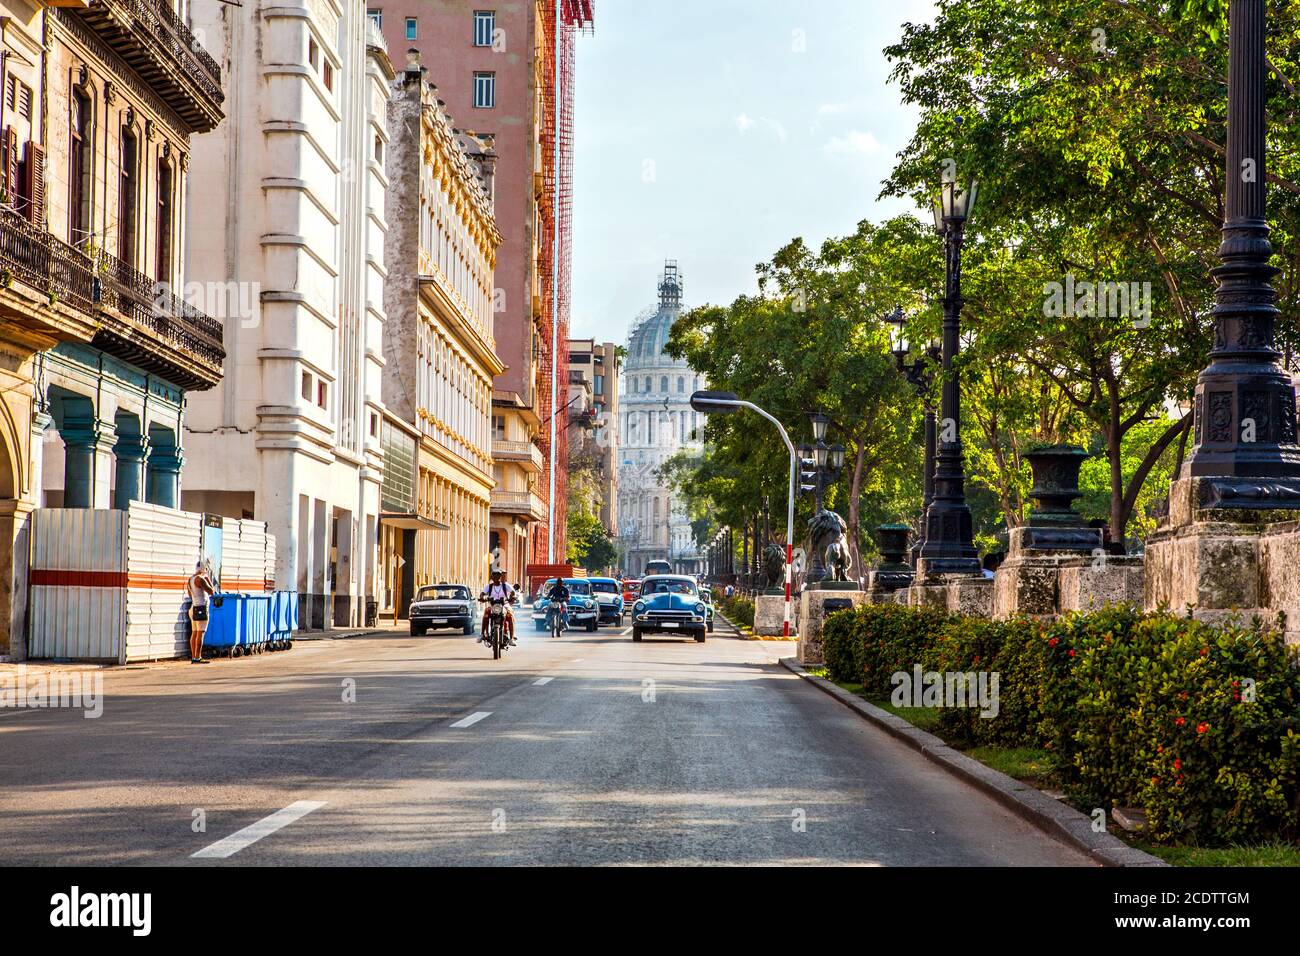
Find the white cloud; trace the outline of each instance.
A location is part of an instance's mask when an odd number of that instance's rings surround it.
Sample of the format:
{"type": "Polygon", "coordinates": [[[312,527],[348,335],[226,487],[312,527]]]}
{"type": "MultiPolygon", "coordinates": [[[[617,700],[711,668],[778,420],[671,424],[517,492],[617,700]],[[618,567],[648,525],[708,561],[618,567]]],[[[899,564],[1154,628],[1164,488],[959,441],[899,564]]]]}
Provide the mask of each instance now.
{"type": "Polygon", "coordinates": [[[843,136],[834,136],[822,147],[824,152],[833,157],[843,158],[872,155],[880,151],[881,145],[870,131],[851,130],[843,136]]]}
{"type": "Polygon", "coordinates": [[[743,113],[734,119],[737,130],[743,135],[757,126],[769,132],[774,138],[783,143],[788,140],[788,132],[782,123],[770,117],[751,118],[747,114],[743,113]]]}

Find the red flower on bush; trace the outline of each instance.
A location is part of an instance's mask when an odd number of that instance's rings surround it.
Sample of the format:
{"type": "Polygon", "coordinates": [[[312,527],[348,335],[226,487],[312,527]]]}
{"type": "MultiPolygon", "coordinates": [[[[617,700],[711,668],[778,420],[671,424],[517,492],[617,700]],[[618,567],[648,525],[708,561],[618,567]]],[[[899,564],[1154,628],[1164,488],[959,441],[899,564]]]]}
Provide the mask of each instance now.
{"type": "Polygon", "coordinates": [[[1176,758],[1173,765],[1175,770],[1181,770],[1182,766],[1180,758],[1176,758]]]}
{"type": "Polygon", "coordinates": [[[1050,647],[1056,647],[1059,643],[1059,639],[1055,637],[1051,637],[1048,642],[1050,647]]]}
{"type": "Polygon", "coordinates": [[[1207,732],[1210,728],[1208,723],[1203,722],[1198,724],[1197,729],[1197,734],[1203,734],[1207,732]]]}
{"type": "Polygon", "coordinates": [[[1186,718],[1179,716],[1181,717],[1176,718],[1175,722],[1176,726],[1184,726],[1186,722],[1186,718]]]}
{"type": "Polygon", "coordinates": [[[1203,657],[1208,656],[1209,652],[1209,647],[1203,647],[1200,652],[1200,655],[1203,657]]]}
{"type": "Polygon", "coordinates": [[[1068,656],[1072,658],[1076,656],[1076,652],[1075,649],[1071,648],[1068,652],[1068,656]]]}
{"type": "Polygon", "coordinates": [[[1151,782],[1153,786],[1159,784],[1159,779],[1161,779],[1157,776],[1152,778],[1151,782]]]}

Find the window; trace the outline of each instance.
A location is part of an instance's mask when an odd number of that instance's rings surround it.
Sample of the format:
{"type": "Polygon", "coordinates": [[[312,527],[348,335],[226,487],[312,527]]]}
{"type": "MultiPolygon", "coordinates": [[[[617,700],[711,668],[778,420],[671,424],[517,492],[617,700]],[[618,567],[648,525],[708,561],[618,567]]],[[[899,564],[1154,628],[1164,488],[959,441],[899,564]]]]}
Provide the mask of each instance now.
{"type": "Polygon", "coordinates": [[[322,380],[317,382],[317,389],[316,404],[323,409],[328,409],[328,383],[322,380]]]}
{"type": "Polygon", "coordinates": [[[677,393],[685,393],[685,376],[679,376],[677,380],[677,393]]]}
{"type": "Polygon", "coordinates": [[[374,158],[376,162],[382,164],[384,159],[384,144],[381,136],[376,135],[374,141],[374,158]]]}
{"type": "Polygon", "coordinates": [[[122,130],[119,187],[118,258],[132,266],[136,265],[137,197],[137,138],[129,127],[122,130]]]}
{"type": "Polygon", "coordinates": [[[595,375],[593,379],[593,391],[595,395],[604,395],[604,375],[595,375]]]}
{"type": "Polygon", "coordinates": [[[79,246],[90,236],[90,207],[92,171],[91,100],[78,89],[73,90],[71,109],[69,167],[69,237],[72,244],[79,246]]]}
{"type": "Polygon", "coordinates": [[[325,88],[332,92],[333,86],[333,66],[328,60],[324,62],[323,71],[323,80],[325,88]]]}
{"type": "Polygon", "coordinates": [[[157,249],[155,279],[159,282],[171,282],[173,252],[172,248],[173,206],[173,176],[170,163],[159,163],[157,197],[157,249]]]}
{"type": "Polygon", "coordinates": [[[409,17],[405,21],[405,32],[407,41],[415,41],[417,38],[417,18],[409,17]]]}
{"type": "Polygon", "coordinates": [[[474,108],[495,108],[495,72],[481,73],[475,72],[474,77],[474,108]]]}
{"type": "Polygon", "coordinates": [[[304,371],[301,376],[301,397],[307,401],[311,401],[313,393],[313,378],[310,372],[304,371]]]}
{"type": "Polygon", "coordinates": [[[377,413],[371,412],[369,416],[369,433],[371,437],[377,437],[379,429],[379,416],[377,413]]]}
{"type": "Polygon", "coordinates": [[[367,16],[372,20],[376,28],[382,30],[383,23],[382,14],[382,10],[378,9],[369,9],[367,12],[367,16]]]}
{"type": "Polygon", "coordinates": [[[493,440],[498,441],[506,441],[506,422],[504,416],[492,416],[493,440]]]}
{"type": "Polygon", "coordinates": [[[479,11],[474,12],[474,45],[480,47],[491,47],[495,30],[495,11],[479,11]]]}
{"type": "Polygon", "coordinates": [[[18,113],[21,117],[30,121],[31,117],[32,89],[15,76],[10,75],[6,91],[6,107],[9,111],[18,113]]]}
{"type": "Polygon", "coordinates": [[[307,56],[309,65],[315,70],[319,70],[319,47],[313,38],[308,38],[308,51],[307,56]]]}
{"type": "Polygon", "coordinates": [[[660,385],[660,392],[667,393],[669,389],[668,378],[667,376],[661,376],[660,385]]]}

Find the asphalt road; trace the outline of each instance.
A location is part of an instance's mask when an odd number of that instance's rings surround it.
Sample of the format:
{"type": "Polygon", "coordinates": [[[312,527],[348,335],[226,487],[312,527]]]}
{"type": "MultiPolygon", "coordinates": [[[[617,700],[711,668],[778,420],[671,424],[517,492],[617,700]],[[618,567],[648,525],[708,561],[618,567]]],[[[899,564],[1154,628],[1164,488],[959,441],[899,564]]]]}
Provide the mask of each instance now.
{"type": "Polygon", "coordinates": [[[103,716],[93,720],[67,709],[0,710],[0,863],[113,865],[656,864],[1085,865],[1089,862],[874,727],[777,664],[793,644],[744,641],[718,631],[706,644],[651,640],[634,645],[624,629],[553,639],[522,630],[520,646],[498,663],[473,638],[387,636],[298,643],[292,651],[199,667],[179,662],[105,672],[103,716]]]}

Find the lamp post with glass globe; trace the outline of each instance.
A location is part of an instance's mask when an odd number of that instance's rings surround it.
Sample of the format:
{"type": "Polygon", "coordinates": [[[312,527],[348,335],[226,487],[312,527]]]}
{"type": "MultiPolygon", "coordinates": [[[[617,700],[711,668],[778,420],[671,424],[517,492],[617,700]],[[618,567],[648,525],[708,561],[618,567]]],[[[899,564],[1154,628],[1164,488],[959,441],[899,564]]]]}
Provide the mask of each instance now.
{"type": "Polygon", "coordinates": [[[966,226],[975,205],[978,185],[973,179],[960,190],[954,174],[945,174],[933,209],[936,232],[943,238],[945,253],[945,293],[941,359],[944,372],[932,499],[927,511],[923,530],[924,538],[917,563],[917,575],[981,574],[981,567],[973,541],[973,519],[964,494],[964,458],[960,435],[960,385],[953,366],[961,346],[960,314],[963,301],[961,295],[961,255],[966,226]]]}
{"type": "Polygon", "coordinates": [[[844,466],[845,450],[841,444],[827,445],[825,441],[830,419],[821,412],[814,412],[810,416],[815,444],[802,444],[799,449],[802,466],[801,473],[802,480],[801,490],[814,495],[814,513],[823,509],[825,492],[839,477],[844,466]]]}

